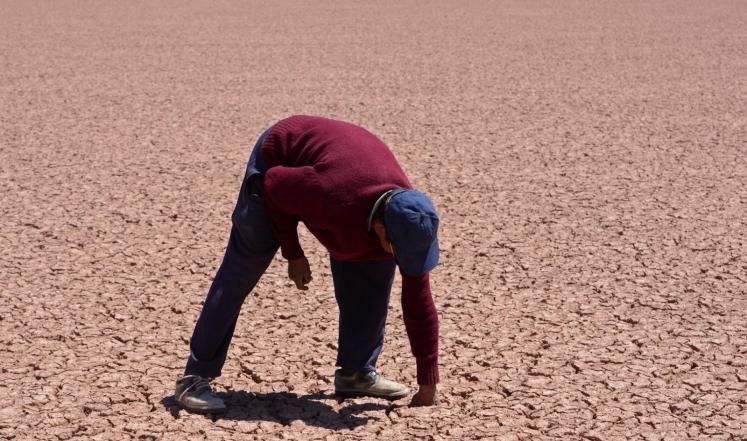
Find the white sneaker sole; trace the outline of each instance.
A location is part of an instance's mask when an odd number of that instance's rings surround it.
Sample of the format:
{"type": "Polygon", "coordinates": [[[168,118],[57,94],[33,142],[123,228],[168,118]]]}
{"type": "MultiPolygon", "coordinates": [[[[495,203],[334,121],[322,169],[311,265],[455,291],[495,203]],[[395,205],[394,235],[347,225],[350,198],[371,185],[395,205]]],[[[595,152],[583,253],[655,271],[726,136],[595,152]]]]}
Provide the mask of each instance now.
{"type": "Polygon", "coordinates": [[[190,406],[177,400],[178,405],[183,409],[187,411],[192,413],[203,414],[222,414],[227,411],[227,407],[223,406],[224,407],[210,408],[202,408],[190,406]]]}

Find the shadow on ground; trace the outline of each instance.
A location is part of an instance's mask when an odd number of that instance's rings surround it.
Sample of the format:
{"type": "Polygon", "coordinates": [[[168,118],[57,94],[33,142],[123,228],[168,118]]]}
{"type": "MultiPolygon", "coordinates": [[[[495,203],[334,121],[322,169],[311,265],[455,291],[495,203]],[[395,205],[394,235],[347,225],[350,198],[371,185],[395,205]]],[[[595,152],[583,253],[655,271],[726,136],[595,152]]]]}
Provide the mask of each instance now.
{"type": "MultiPolygon", "coordinates": [[[[357,416],[361,413],[380,410],[388,412],[399,406],[394,404],[368,403],[349,405],[337,411],[332,407],[320,400],[342,400],[329,393],[317,393],[299,396],[293,393],[284,392],[264,393],[249,393],[244,390],[217,394],[225,400],[229,410],[224,415],[205,415],[214,420],[221,419],[251,421],[265,421],[288,425],[297,420],[301,421],[308,425],[332,430],[349,429],[364,425],[377,418],[357,416]]],[[[177,404],[173,396],[167,396],[160,401],[176,420],[184,410],[177,404]]]]}

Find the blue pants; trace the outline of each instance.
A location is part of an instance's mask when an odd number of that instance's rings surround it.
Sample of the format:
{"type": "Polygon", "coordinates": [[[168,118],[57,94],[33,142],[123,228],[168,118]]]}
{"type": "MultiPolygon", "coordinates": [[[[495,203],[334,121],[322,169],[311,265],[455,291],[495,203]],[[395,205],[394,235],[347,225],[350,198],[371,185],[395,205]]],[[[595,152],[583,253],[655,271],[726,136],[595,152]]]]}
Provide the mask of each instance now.
{"type": "MultiPolygon", "coordinates": [[[[270,264],[280,245],[272,233],[264,199],[262,178],[266,170],[259,150],[269,129],[257,141],[250,157],[232,217],[232,227],[224,258],[209,290],[190,342],[190,353],[184,375],[199,375],[205,377],[219,377],[225,362],[242,304],[270,264]]],[[[331,265],[335,294],[340,313],[337,365],[346,369],[364,372],[374,370],[383,345],[384,331],[395,268],[394,260],[358,262],[344,262],[331,259],[331,265]]]]}

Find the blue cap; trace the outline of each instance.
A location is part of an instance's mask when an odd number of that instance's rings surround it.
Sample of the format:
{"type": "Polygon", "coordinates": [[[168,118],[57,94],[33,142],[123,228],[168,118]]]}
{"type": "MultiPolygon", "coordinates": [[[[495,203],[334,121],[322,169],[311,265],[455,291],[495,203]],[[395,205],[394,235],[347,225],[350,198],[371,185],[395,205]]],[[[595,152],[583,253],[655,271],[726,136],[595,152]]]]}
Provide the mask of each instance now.
{"type": "Polygon", "coordinates": [[[425,194],[410,189],[394,194],[387,204],[384,213],[384,222],[388,237],[393,246],[395,256],[402,271],[406,274],[412,276],[420,276],[429,272],[436,266],[439,260],[439,249],[437,237],[439,218],[429,198],[425,194]]]}

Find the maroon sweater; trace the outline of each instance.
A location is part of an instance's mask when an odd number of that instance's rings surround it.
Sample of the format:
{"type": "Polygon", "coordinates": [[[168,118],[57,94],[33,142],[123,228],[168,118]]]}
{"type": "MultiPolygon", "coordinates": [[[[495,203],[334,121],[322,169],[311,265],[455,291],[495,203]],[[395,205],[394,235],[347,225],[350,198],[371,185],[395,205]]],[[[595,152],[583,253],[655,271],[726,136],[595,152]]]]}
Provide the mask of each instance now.
{"type": "MultiPolygon", "coordinates": [[[[413,188],[392,153],[384,143],[365,129],[349,123],[311,116],[292,116],[277,123],[271,130],[261,148],[262,156],[268,168],[264,181],[265,196],[272,227],[280,243],[282,255],[290,260],[304,256],[297,235],[297,222],[302,221],[308,229],[328,250],[332,258],[342,261],[357,261],[393,259],[382,248],[378,239],[367,234],[367,218],[377,198],[387,190],[399,187],[413,188]]],[[[431,293],[428,273],[416,278],[400,272],[402,276],[402,307],[405,325],[416,362],[418,384],[438,384],[438,317],[431,293]]]]}

